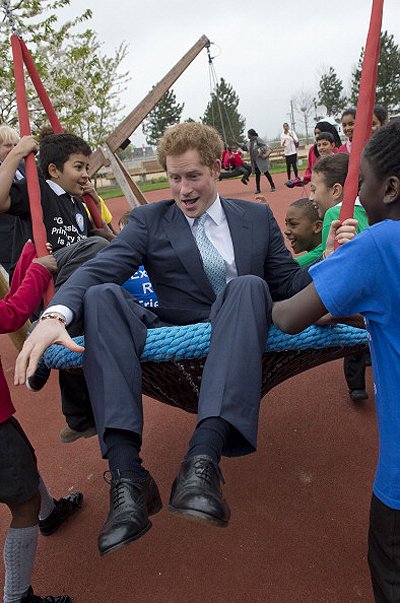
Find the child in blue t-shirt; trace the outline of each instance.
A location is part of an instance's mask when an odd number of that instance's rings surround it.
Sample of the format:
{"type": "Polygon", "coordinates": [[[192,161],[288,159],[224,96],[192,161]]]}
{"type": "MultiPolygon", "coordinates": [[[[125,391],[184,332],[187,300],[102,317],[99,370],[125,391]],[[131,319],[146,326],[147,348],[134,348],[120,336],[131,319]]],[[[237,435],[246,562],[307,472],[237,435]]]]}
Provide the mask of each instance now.
{"type": "MultiPolygon", "coordinates": [[[[376,399],[376,405],[379,434],[379,456],[371,503],[368,556],[375,598],[378,603],[394,603],[400,601],[400,314],[399,310],[400,296],[399,281],[400,259],[400,122],[394,122],[377,131],[366,145],[361,159],[359,196],[371,226],[355,237],[350,243],[339,249],[325,261],[312,267],[309,272],[314,282],[290,299],[274,304],[272,314],[274,324],[284,332],[297,333],[316,321],[328,312],[335,318],[361,313],[369,333],[376,399]]],[[[330,237],[336,232],[340,233],[340,222],[334,221],[330,237]]]]}
{"type": "MultiPolygon", "coordinates": [[[[138,270],[121,286],[134,296],[138,303],[146,307],[153,308],[158,306],[158,300],[144,266],[139,266],[138,270]]],[[[120,232],[128,223],[131,212],[129,211],[122,215],[119,221],[120,232]]]]}

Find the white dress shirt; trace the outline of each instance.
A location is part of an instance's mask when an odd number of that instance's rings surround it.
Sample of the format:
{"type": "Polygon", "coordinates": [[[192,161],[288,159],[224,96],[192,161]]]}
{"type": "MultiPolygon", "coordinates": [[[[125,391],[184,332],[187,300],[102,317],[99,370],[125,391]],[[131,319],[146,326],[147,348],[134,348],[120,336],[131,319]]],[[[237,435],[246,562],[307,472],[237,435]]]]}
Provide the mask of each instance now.
{"type": "MultiPolygon", "coordinates": [[[[206,212],[207,218],[205,221],[205,233],[210,240],[224,259],[226,274],[226,283],[238,276],[235,260],[233,244],[231,235],[225,213],[221,204],[219,194],[216,199],[206,212]]],[[[64,316],[68,325],[73,320],[73,312],[67,307],[63,305],[55,305],[49,307],[44,313],[58,312],[64,316]]],[[[196,231],[195,218],[191,218],[185,215],[191,229],[193,235],[195,238],[196,231]]]]}

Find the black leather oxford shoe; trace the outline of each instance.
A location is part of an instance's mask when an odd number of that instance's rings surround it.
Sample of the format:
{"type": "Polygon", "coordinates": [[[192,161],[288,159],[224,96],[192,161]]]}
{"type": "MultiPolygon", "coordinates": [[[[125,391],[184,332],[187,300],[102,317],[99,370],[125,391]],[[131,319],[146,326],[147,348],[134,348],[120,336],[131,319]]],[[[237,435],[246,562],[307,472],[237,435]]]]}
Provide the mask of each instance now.
{"type": "Polygon", "coordinates": [[[182,463],[180,471],[173,484],[169,504],[169,511],[186,516],[190,519],[223,527],[227,526],[230,518],[230,510],[228,504],[223,495],[220,483],[224,481],[219,468],[210,457],[203,455],[198,455],[182,463]]]}
{"type": "Polygon", "coordinates": [[[98,546],[101,556],[114,551],[144,535],[152,526],[149,517],[162,509],[162,503],[157,485],[149,473],[147,477],[142,483],[125,478],[106,480],[111,485],[110,496],[110,510],[106,521],[98,537],[98,546]]]}

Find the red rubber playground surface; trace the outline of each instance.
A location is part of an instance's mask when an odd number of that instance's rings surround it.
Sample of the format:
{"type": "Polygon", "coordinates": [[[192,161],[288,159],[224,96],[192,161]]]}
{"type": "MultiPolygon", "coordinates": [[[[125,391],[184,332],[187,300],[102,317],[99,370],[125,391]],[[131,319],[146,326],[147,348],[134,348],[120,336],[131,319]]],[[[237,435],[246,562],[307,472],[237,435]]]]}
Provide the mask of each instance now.
{"type": "MultiPolygon", "coordinates": [[[[101,559],[96,546],[97,535],[107,515],[109,488],[101,476],[108,466],[101,460],[96,438],[67,445],[60,444],[58,434],[63,425],[56,373],[41,393],[32,394],[23,387],[11,389],[18,417],[35,446],[44,478],[56,498],[76,488],[84,493],[85,505],[81,512],[52,537],[40,537],[32,584],[36,592],[41,595],[68,593],[76,603],[204,603],[242,603],[252,601],[274,603],[373,603],[366,556],[369,501],[377,453],[377,439],[371,370],[367,369],[367,384],[370,400],[357,406],[350,401],[342,372],[342,361],[336,361],[311,370],[283,383],[264,398],[261,406],[258,453],[244,458],[223,460],[222,467],[226,483],[224,491],[232,509],[232,519],[227,529],[205,527],[173,516],[166,511],[170,488],[195,422],[195,417],[150,399],[144,399],[145,419],[143,458],[159,485],[165,507],[153,520],[153,529],[139,541],[101,559]]],[[[287,190],[283,174],[275,176],[277,192],[265,194],[281,227],[288,203],[304,195],[301,189],[287,190]]],[[[246,188],[238,179],[220,182],[221,195],[254,200],[254,179],[246,188]]],[[[10,384],[16,352],[7,336],[1,336],[2,362],[10,384]]],[[[108,203],[116,221],[128,208],[125,199],[114,199],[108,203]]],[[[3,541],[9,520],[8,509],[0,507],[0,537],[3,541]]],[[[169,197],[167,190],[147,194],[150,201],[169,197]]],[[[267,181],[263,176],[262,187],[268,192],[267,181]]]]}

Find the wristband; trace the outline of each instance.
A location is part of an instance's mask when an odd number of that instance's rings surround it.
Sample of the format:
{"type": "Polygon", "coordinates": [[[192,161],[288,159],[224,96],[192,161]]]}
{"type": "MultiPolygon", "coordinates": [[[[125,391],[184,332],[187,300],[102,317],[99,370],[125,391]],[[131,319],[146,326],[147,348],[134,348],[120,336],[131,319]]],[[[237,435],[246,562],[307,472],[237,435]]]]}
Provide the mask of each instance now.
{"type": "Polygon", "coordinates": [[[60,314],[56,313],[46,313],[48,314],[44,314],[39,318],[39,322],[44,321],[42,320],[52,319],[57,320],[62,323],[66,326],[66,321],[65,317],[60,314]]]}

